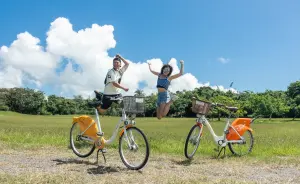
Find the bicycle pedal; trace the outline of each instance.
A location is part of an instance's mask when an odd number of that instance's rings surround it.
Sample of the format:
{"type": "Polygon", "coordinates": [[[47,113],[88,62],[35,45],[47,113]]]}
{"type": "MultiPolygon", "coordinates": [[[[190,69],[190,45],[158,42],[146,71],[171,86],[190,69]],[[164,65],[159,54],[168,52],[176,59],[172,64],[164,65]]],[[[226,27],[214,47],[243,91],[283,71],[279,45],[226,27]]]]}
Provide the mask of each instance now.
{"type": "Polygon", "coordinates": [[[103,136],[104,134],[104,132],[97,132],[96,134],[99,136],[103,136]]]}

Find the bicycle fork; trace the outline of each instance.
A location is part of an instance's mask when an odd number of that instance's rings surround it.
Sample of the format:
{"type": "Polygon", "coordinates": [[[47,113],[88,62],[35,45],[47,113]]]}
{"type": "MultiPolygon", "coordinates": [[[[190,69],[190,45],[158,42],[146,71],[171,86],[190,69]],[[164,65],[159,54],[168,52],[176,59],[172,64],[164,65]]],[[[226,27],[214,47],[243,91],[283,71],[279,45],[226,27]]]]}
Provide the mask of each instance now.
{"type": "MultiPolygon", "coordinates": [[[[206,123],[206,119],[202,116],[198,116],[197,121],[196,121],[198,126],[200,127],[200,131],[196,140],[199,141],[200,137],[201,139],[203,129],[203,125],[208,127],[209,130],[213,136],[213,138],[215,141],[218,147],[215,149],[214,150],[219,153],[218,154],[217,158],[219,158],[220,155],[223,150],[223,157],[225,154],[226,146],[225,137],[225,133],[222,137],[215,135],[215,134],[212,128],[209,123],[206,123]],[[221,150],[220,148],[221,146],[221,150]]],[[[227,128],[228,128],[228,124],[226,127],[225,125],[224,133],[227,128]]]]}
{"type": "Polygon", "coordinates": [[[124,127],[124,133],[123,131],[125,138],[125,140],[127,144],[127,147],[131,150],[137,150],[138,148],[137,144],[135,142],[134,137],[132,133],[132,131],[127,131],[128,127],[130,127],[135,124],[133,120],[127,120],[123,123],[125,124],[124,127]]]}

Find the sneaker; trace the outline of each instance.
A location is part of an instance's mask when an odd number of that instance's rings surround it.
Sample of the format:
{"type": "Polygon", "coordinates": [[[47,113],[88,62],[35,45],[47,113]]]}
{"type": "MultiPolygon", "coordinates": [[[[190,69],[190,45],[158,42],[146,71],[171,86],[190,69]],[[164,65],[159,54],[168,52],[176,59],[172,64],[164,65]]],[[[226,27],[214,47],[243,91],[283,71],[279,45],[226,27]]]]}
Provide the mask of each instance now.
{"type": "Polygon", "coordinates": [[[179,97],[173,94],[170,94],[171,99],[173,102],[177,100],[179,97]]]}
{"type": "Polygon", "coordinates": [[[97,99],[97,100],[102,101],[103,93],[97,92],[99,91],[94,90],[95,95],[97,99]]]}

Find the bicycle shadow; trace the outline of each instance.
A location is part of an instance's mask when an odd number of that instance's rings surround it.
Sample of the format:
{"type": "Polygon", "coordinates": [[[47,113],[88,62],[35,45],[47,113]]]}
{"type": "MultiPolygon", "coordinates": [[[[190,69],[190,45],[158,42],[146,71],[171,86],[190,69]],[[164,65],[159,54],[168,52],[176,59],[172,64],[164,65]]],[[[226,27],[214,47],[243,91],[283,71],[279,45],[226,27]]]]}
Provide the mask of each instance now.
{"type": "Polygon", "coordinates": [[[170,160],[175,164],[185,166],[190,166],[192,164],[192,160],[190,159],[182,160],[180,161],[172,159],[170,160]]]}
{"type": "Polygon", "coordinates": [[[100,165],[102,166],[99,166],[95,168],[91,168],[87,169],[87,173],[89,174],[93,174],[93,175],[97,174],[101,174],[116,173],[122,172],[127,170],[129,169],[118,167],[119,166],[115,167],[107,166],[100,165]]]}
{"type": "Polygon", "coordinates": [[[51,161],[57,162],[56,165],[69,164],[78,164],[93,165],[97,165],[97,162],[92,162],[83,160],[73,159],[55,159],[51,161]]]}
{"type": "MultiPolygon", "coordinates": [[[[87,171],[88,174],[102,174],[115,173],[122,172],[131,171],[131,170],[125,167],[115,166],[116,167],[110,166],[98,165],[100,164],[96,162],[98,161],[93,162],[81,160],[75,159],[55,159],[51,161],[57,162],[56,165],[69,164],[81,164],[97,166],[97,167],[92,168],[88,168],[87,171]]],[[[135,172],[142,174],[142,171],[139,170],[135,172]]]]}

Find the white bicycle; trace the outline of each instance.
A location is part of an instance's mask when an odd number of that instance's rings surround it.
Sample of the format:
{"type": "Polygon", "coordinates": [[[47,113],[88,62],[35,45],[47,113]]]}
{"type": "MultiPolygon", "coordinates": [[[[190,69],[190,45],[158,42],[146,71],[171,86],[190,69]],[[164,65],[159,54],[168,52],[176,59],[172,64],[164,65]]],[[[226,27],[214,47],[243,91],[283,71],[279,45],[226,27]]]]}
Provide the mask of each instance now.
{"type": "Polygon", "coordinates": [[[97,157],[97,164],[98,162],[98,154],[100,150],[106,163],[106,159],[104,153],[106,153],[105,146],[112,144],[117,136],[118,131],[119,133],[119,153],[122,161],[127,168],[134,170],[138,170],[144,167],[148,161],[149,155],[149,146],[148,141],[146,137],[142,131],[135,126],[135,118],[137,113],[144,113],[144,98],[142,97],[128,96],[111,98],[111,100],[122,105],[122,115],[113,132],[112,136],[108,140],[104,138],[104,132],[102,131],[99,116],[96,107],[100,105],[103,94],[96,91],[95,90],[97,101],[89,103],[89,106],[95,108],[95,112],[97,120],[96,123],[90,116],[84,115],[73,118],[72,127],[70,131],[70,144],[73,151],[77,156],[82,157],[87,157],[91,155],[94,151],[96,147],[98,148],[97,157]],[[130,114],[128,117],[126,113],[130,114]],[[123,122],[124,126],[121,126],[123,122]]]}
{"type": "Polygon", "coordinates": [[[249,118],[236,118],[230,125],[230,117],[231,113],[235,112],[239,109],[236,107],[229,107],[222,104],[212,103],[207,102],[199,99],[193,98],[192,105],[192,111],[197,114],[196,124],[191,128],[186,139],[184,151],[186,158],[191,159],[194,155],[201,141],[202,136],[203,132],[203,125],[207,127],[209,131],[212,136],[215,143],[218,147],[216,151],[219,151],[218,158],[223,149],[225,154],[225,149],[227,145],[232,153],[235,155],[241,156],[247,154],[251,152],[254,144],[253,131],[250,126],[256,118],[253,119],[249,118]],[[205,115],[207,115],[211,107],[224,107],[230,111],[229,117],[227,119],[223,133],[221,136],[216,135],[208,120],[206,119],[205,115]]]}

